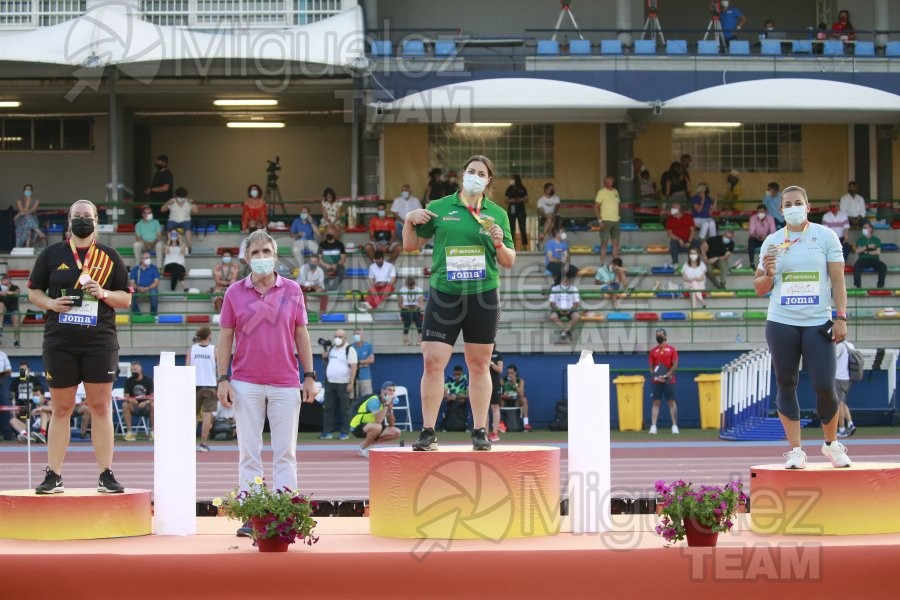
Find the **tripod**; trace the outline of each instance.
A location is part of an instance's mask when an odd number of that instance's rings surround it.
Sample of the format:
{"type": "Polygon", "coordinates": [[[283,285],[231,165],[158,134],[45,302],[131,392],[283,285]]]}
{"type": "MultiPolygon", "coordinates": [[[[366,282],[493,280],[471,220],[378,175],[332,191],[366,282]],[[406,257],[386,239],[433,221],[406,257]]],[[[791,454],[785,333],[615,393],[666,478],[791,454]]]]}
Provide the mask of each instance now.
{"type": "Polygon", "coordinates": [[[719,45],[722,49],[727,49],[727,45],[721,24],[719,14],[713,14],[707,28],[703,39],[706,40],[708,36],[712,33],[716,41],[718,41],[719,45]]]}
{"type": "Polygon", "coordinates": [[[570,7],[570,2],[562,0],[560,1],[561,7],[561,11],[555,25],[554,33],[551,39],[555,41],[559,32],[565,16],[568,15],[571,22],[580,39],[584,39],[579,26],[576,21],[573,13],[570,7]]]}
{"type": "Polygon", "coordinates": [[[268,180],[267,187],[264,196],[264,201],[266,205],[270,221],[274,218],[276,205],[281,204],[282,214],[286,215],[287,213],[280,190],[276,181],[268,180]]]}
{"type": "Polygon", "coordinates": [[[641,39],[644,39],[649,33],[650,39],[658,39],[661,45],[665,45],[666,41],[656,12],[650,11],[645,21],[645,22],[641,39]]]}

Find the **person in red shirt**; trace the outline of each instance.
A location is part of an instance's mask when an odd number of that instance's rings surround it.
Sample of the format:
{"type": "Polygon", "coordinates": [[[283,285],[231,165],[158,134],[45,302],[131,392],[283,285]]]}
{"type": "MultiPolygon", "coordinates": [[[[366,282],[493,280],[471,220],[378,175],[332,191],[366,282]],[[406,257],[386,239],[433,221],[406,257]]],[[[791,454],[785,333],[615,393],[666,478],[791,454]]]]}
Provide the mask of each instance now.
{"type": "Polygon", "coordinates": [[[855,31],[849,17],[849,11],[840,9],[838,19],[832,26],[832,37],[846,42],[855,40],[855,31]]]}
{"type": "Polygon", "coordinates": [[[400,243],[395,238],[396,225],[394,218],[387,216],[385,204],[380,202],[377,206],[377,214],[369,222],[369,233],[370,241],[366,244],[365,249],[370,261],[374,263],[376,251],[380,250],[384,255],[387,261],[392,263],[395,262],[400,253],[401,249],[400,243]]]}
{"type": "Polygon", "coordinates": [[[681,205],[677,200],[671,203],[671,215],[666,218],[665,227],[669,240],[670,255],[674,266],[680,262],[678,258],[681,251],[686,251],[693,247],[699,248],[699,244],[695,237],[695,224],[692,216],[688,213],[682,211],[681,205]]]}
{"type": "Polygon", "coordinates": [[[252,184],[248,187],[247,194],[247,198],[244,202],[242,208],[242,220],[241,231],[244,233],[266,228],[268,219],[268,212],[261,188],[257,184],[252,184]]]}
{"type": "Polygon", "coordinates": [[[653,435],[657,434],[657,422],[662,396],[666,397],[672,422],[672,435],[679,435],[679,430],[677,424],[677,409],[675,395],[675,374],[678,364],[678,351],[672,346],[667,344],[667,331],[661,328],[656,330],[656,339],[658,343],[649,353],[649,361],[651,374],[652,388],[651,396],[653,401],[651,415],[651,425],[649,433],[653,435]]]}

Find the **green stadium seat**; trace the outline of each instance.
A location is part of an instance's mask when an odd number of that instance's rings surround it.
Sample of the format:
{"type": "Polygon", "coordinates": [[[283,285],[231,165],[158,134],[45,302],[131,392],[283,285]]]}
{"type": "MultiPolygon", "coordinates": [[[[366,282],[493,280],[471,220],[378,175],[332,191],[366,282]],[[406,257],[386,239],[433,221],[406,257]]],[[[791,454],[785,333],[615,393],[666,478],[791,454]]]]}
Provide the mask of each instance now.
{"type": "Polygon", "coordinates": [[[767,317],[767,311],[760,311],[752,310],[750,311],[745,311],[743,314],[744,319],[749,320],[765,320],[767,317]]]}
{"type": "Polygon", "coordinates": [[[132,246],[125,247],[116,247],[115,249],[120,256],[125,257],[134,257],[134,252],[132,246]]]}

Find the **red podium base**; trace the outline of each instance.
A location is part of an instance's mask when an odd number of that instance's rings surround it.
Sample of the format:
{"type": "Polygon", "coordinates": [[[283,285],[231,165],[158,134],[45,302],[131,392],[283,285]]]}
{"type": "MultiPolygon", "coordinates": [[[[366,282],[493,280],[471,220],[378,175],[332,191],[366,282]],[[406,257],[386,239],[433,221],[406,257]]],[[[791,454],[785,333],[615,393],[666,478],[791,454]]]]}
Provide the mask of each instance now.
{"type": "Polygon", "coordinates": [[[115,538],[148,535],[152,533],[152,519],[150,490],[129,490],[121,494],[99,493],[92,489],[67,489],[64,493],[51,495],[36,495],[33,490],[14,490],[0,491],[0,538],[26,540],[70,540],[115,538]]]}
{"type": "Polygon", "coordinates": [[[849,468],[836,469],[828,463],[810,463],[805,470],[787,470],[781,465],[764,465],[751,467],[751,527],[754,532],[768,534],[833,535],[899,533],[900,529],[900,513],[897,509],[900,496],[900,463],[855,463],[849,468]]]}

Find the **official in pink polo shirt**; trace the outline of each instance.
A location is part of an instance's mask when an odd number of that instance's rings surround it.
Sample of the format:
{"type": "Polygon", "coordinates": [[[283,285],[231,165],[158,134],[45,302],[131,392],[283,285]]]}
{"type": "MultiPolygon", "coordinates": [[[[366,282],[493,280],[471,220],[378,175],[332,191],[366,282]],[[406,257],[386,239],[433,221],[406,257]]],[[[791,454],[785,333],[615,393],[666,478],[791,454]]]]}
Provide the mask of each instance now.
{"type": "Polygon", "coordinates": [[[263,425],[268,415],[273,451],[274,488],[297,489],[297,473],[296,448],[300,403],[314,401],[316,376],[307,326],[307,317],[303,295],[298,284],[274,272],[278,243],[264,230],[256,230],[244,242],[252,273],[227,289],[220,318],[221,331],[217,348],[217,396],[224,407],[234,406],[239,446],[239,480],[241,489],[246,489],[256,476],[264,476],[261,457],[263,425]],[[231,381],[227,376],[229,364],[232,372],[231,381]],[[299,373],[303,371],[302,388],[299,373]]]}

